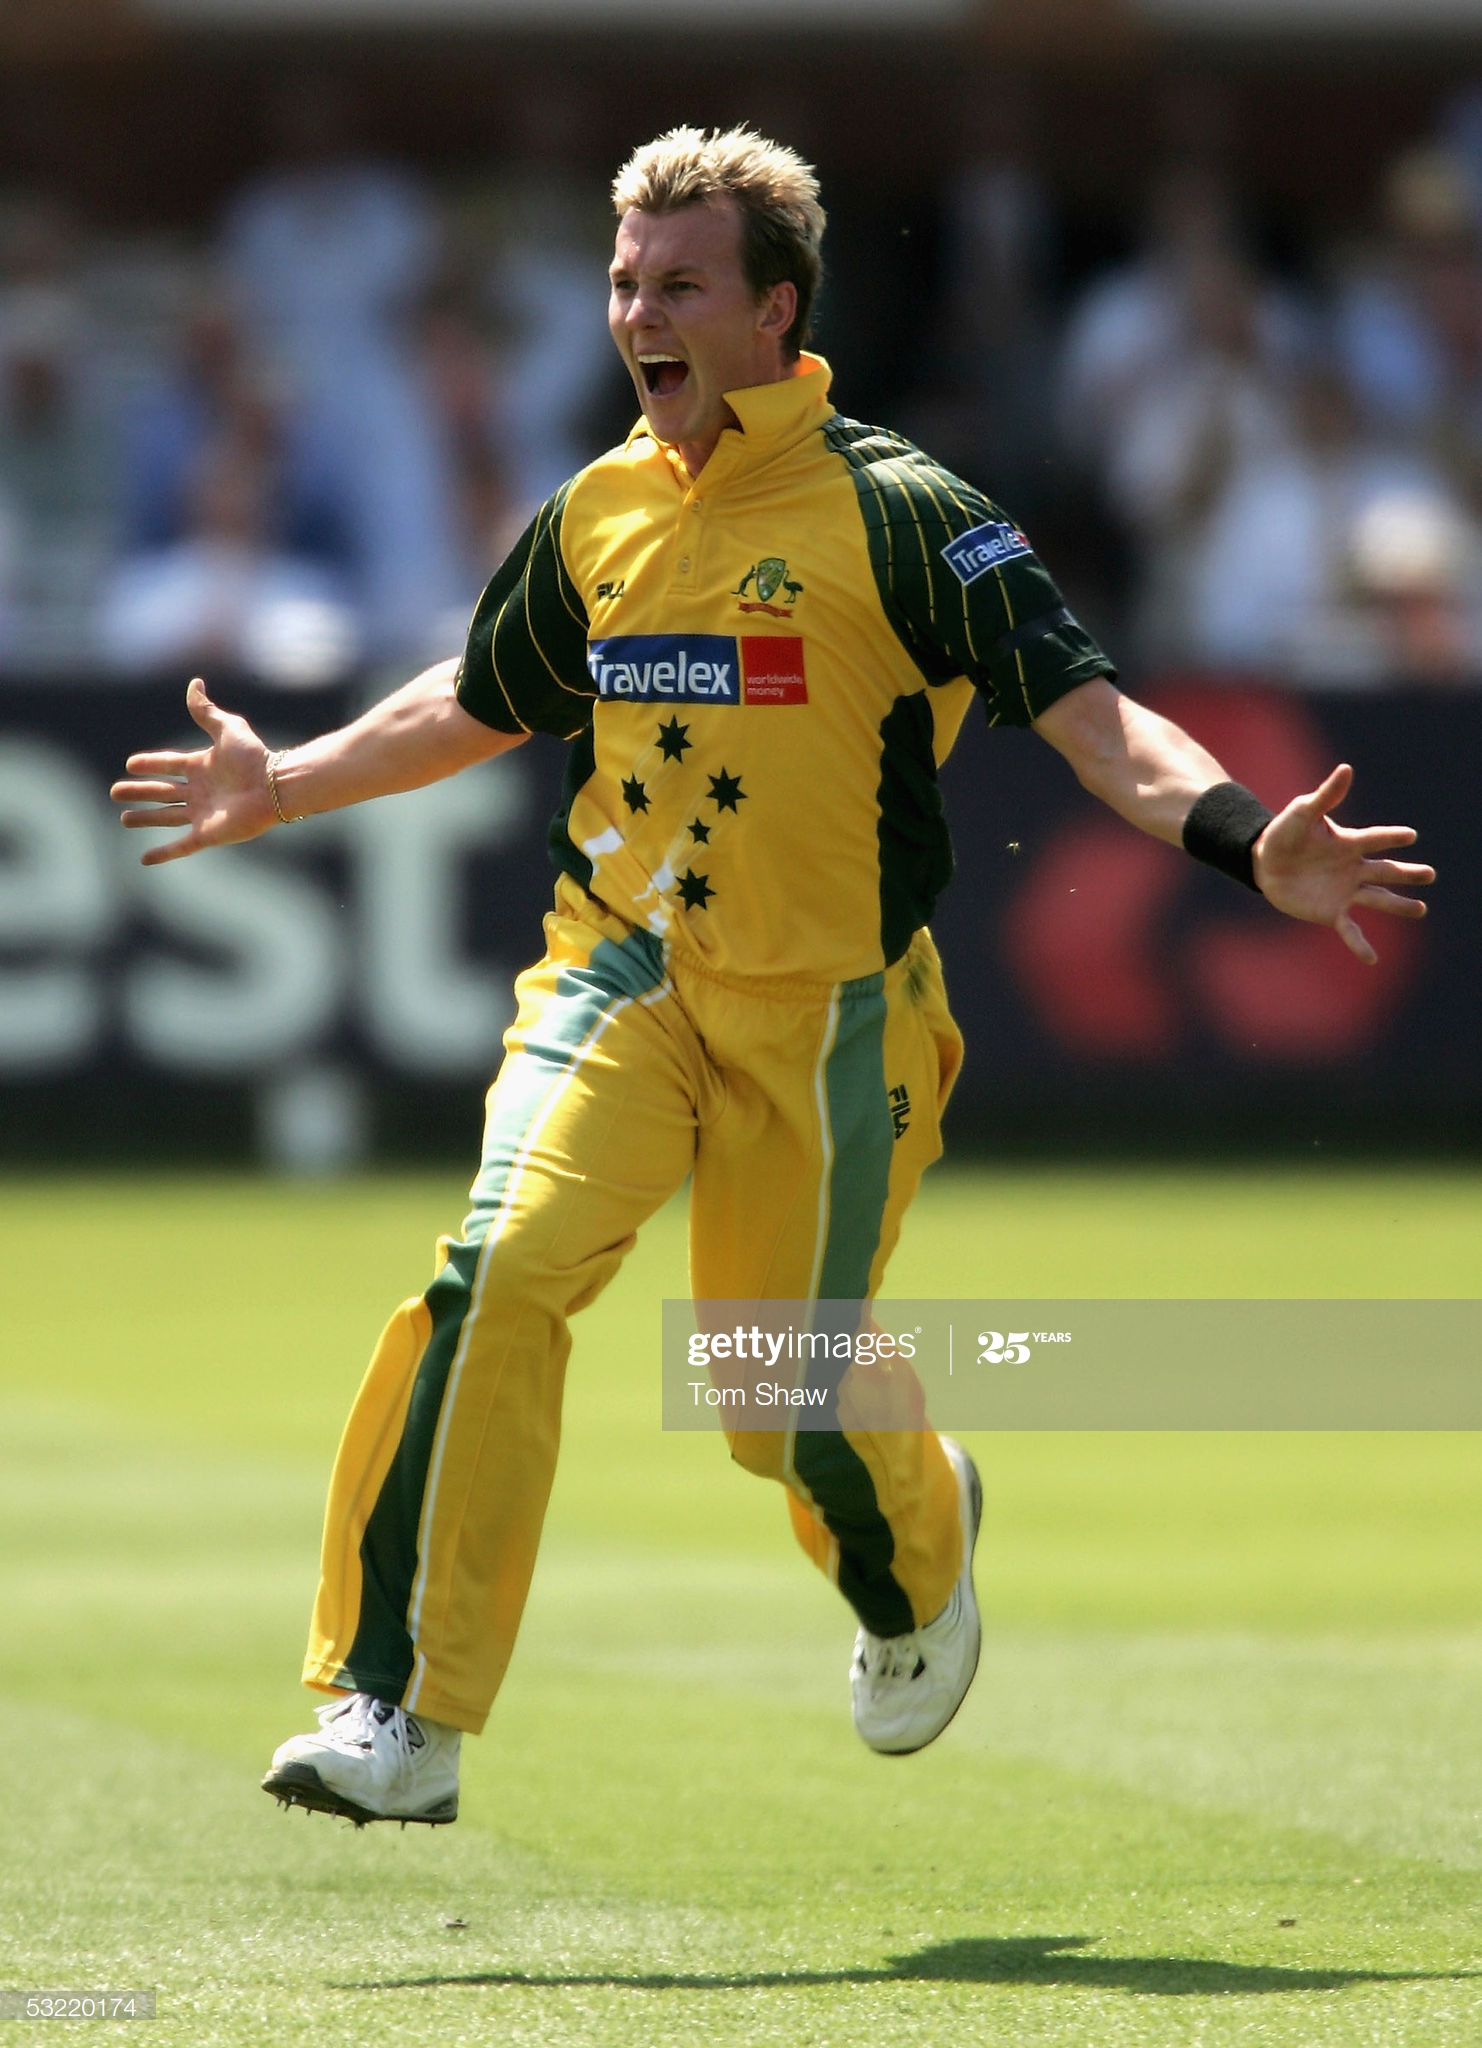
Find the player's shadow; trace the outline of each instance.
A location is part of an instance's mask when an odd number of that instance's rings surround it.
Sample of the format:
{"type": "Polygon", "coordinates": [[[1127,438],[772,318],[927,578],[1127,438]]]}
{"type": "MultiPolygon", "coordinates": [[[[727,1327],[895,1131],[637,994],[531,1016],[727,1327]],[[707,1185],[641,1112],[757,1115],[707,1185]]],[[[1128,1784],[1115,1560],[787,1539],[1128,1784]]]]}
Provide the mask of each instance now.
{"type": "Polygon", "coordinates": [[[1089,1953],[1100,1938],[1081,1934],[1008,1938],[960,1938],[889,1958],[883,1967],[702,1973],[640,1972],[543,1973],[499,1970],[384,1980],[341,1987],[358,1990],[422,1989],[443,1986],[660,1990],[751,1989],[840,1984],[862,1985],[940,1981],[969,1984],[1039,1984],[1162,1996],[1250,1995],[1337,1990],[1357,1984],[1471,1980],[1482,1972],[1384,1971],[1228,1963],[1213,1959],[1160,1956],[1115,1956],[1089,1953]]]}

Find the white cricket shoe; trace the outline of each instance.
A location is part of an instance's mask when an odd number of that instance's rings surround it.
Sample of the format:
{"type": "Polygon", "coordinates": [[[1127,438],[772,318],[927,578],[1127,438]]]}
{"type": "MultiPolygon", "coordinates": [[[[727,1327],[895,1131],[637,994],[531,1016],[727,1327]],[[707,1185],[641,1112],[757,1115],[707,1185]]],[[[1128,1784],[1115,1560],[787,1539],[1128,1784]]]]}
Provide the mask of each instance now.
{"type": "Polygon", "coordinates": [[[856,1731],[871,1748],[883,1754],[910,1755],[934,1741],[954,1718],[970,1687],[979,1661],[981,1630],[972,1577],[973,1554],[982,1512],[982,1485],[972,1459],[952,1437],[940,1439],[957,1478],[963,1541],[963,1566],[944,1609],[928,1623],[904,1635],[880,1638],[861,1627],[856,1637],[851,1673],[852,1712],[856,1731]]]}
{"type": "Polygon", "coordinates": [[[380,1820],[445,1824],[457,1820],[460,1730],[419,1717],[360,1692],[318,1708],[319,1731],[294,1736],[277,1749],[261,1787],[285,1804],[347,1817],[358,1826],[380,1820]]]}

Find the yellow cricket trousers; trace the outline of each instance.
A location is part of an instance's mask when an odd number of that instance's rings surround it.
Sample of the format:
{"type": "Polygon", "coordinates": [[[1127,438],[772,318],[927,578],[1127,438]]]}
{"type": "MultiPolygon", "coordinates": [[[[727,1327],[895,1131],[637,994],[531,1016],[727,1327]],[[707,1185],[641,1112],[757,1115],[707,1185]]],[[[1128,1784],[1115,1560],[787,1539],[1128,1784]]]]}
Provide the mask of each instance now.
{"type": "MultiPolygon", "coordinates": [[[[489,1100],[484,1152],[461,1237],[440,1240],[437,1272],[425,1295],[400,1306],[383,1333],[345,1429],[332,1480],[304,1682],[321,1690],[358,1689],[473,1733],[481,1730],[513,1650],[555,1469],[570,1315],[595,1299],[635,1240],[636,1228],[691,1178],[690,1283],[696,1299],[866,1299],[874,1293],[923,1170],[940,1153],[939,1116],[962,1056],[929,937],[919,932],[905,958],[883,973],[836,985],[715,977],[613,917],[565,877],[546,925],[547,957],[517,980],[518,1011],[489,1100]]],[[[748,1470],[784,1482],[798,1538],[874,1633],[902,1634],[941,1610],[962,1563],[955,1479],[933,1432],[736,1432],[731,1455],[748,1470]]]]}

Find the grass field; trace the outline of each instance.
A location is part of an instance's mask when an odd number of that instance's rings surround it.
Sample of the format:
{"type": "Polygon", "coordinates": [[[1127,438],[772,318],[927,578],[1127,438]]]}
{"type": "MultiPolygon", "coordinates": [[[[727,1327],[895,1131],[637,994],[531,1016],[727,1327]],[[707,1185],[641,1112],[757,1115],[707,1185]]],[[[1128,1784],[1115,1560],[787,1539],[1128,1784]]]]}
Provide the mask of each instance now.
{"type": "MultiPolygon", "coordinates": [[[[852,1622],[792,1548],[778,1496],[728,1467],[716,1439],[657,1431],[657,1300],[683,1290],[682,1216],[659,1217],[613,1290],[577,1326],[565,1452],[525,1634],[486,1738],[467,1747],[463,1820],[451,1831],[364,1831],[278,1811],[255,1787],[274,1743],[309,1719],[296,1679],[328,1457],[383,1310],[426,1279],[432,1235],[462,1213],[459,1183],[408,1178],[322,1188],[144,1179],[0,1183],[0,1699],[10,1775],[0,1821],[0,1988],[154,1988],[160,2017],[135,2033],[165,2043],[765,2044],[1129,2048],[1178,2043],[1455,2048],[1482,2040],[1482,1443],[1474,1436],[1025,1436],[976,1439],[989,1501],[978,1575],[987,1629],[981,1680],[950,1734],[914,1761],[872,1758],[850,1731],[844,1677],[852,1622]]],[[[1375,1172],[1360,1174],[1011,1173],[938,1177],[918,1205],[891,1277],[897,1295],[1477,1294],[1482,1179],[1375,1172]]]]}

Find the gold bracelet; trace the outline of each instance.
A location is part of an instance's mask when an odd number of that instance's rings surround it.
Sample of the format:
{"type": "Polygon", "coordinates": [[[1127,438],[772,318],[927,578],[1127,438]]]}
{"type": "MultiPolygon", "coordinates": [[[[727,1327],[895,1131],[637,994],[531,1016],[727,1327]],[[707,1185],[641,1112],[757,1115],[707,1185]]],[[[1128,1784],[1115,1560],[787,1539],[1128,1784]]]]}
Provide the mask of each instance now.
{"type": "Polygon", "coordinates": [[[280,823],[287,825],[302,820],[290,818],[284,811],[281,802],[276,780],[277,770],[286,755],[287,748],[268,752],[265,763],[267,783],[275,812],[280,823]]]}

